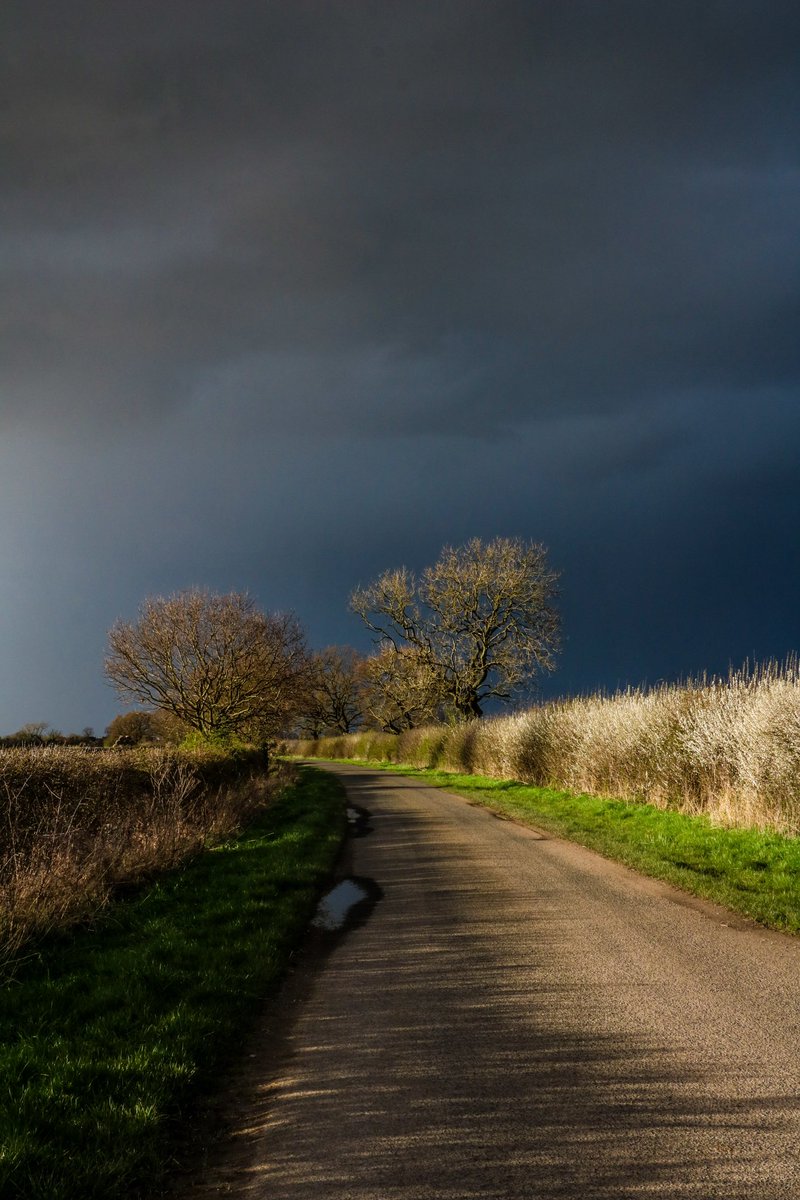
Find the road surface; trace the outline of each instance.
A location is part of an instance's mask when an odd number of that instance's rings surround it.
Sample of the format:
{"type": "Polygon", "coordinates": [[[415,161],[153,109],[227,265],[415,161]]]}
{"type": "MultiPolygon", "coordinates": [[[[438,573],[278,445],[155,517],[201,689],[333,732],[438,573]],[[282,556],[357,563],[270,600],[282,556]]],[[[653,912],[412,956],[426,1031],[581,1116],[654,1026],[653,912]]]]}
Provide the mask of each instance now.
{"type": "Polygon", "coordinates": [[[350,842],[347,872],[376,881],[383,893],[364,922],[341,936],[323,956],[309,952],[253,1047],[247,1068],[236,1081],[229,1133],[214,1149],[199,1181],[185,1194],[271,1200],[587,1200],[652,1196],[768,1200],[800,1197],[800,941],[772,933],[557,839],[546,838],[415,780],[333,763],[354,804],[368,810],[371,832],[350,842]]]}

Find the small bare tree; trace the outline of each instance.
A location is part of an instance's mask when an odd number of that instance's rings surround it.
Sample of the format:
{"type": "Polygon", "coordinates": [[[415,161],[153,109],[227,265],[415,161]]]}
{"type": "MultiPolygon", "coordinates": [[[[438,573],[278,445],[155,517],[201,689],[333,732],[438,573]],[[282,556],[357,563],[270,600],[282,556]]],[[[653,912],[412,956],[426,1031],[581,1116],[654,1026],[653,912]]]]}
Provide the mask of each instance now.
{"type": "Polygon", "coordinates": [[[157,744],[178,744],[189,731],[188,727],[172,713],[161,709],[152,711],[134,710],[117,715],[105,730],[104,738],[106,746],[113,746],[120,739],[124,739],[124,743],[137,745],[143,742],[157,744]]]}
{"type": "Polygon", "coordinates": [[[484,702],[492,698],[505,703],[528,686],[537,672],[552,670],[558,643],[559,619],[553,604],[558,576],[548,565],[544,546],[519,539],[498,538],[485,544],[476,538],[459,548],[445,547],[437,563],[425,569],[418,581],[406,568],[384,572],[375,582],[352,593],[351,607],[375,634],[384,655],[412,650],[419,669],[434,681],[437,698],[460,721],[482,716],[484,702]]]}
{"type": "Polygon", "coordinates": [[[427,657],[412,646],[383,645],[364,662],[364,707],[370,721],[384,731],[397,733],[433,721],[437,718],[441,700],[439,682],[427,657]]]}
{"type": "Polygon", "coordinates": [[[117,621],[109,633],[109,653],[104,664],[107,676],[121,696],[171,712],[193,730],[208,738],[238,735],[264,741],[282,731],[298,700],[308,661],[304,634],[294,615],[261,613],[246,594],[217,595],[205,590],[193,589],[164,598],[145,599],[136,622],[117,621]]]}
{"type": "Polygon", "coordinates": [[[108,747],[117,744],[137,745],[143,742],[152,742],[156,740],[154,716],[152,712],[141,710],[135,710],[119,714],[110,722],[105,732],[105,742],[108,747]]]}
{"type": "Polygon", "coordinates": [[[330,731],[349,733],[360,723],[363,715],[363,656],[350,646],[330,646],[311,655],[308,679],[308,691],[304,702],[300,725],[303,731],[314,737],[330,731]]]}
{"type": "Polygon", "coordinates": [[[29,722],[24,725],[14,733],[10,735],[9,740],[22,744],[40,744],[44,742],[49,727],[47,722],[29,722]]]}

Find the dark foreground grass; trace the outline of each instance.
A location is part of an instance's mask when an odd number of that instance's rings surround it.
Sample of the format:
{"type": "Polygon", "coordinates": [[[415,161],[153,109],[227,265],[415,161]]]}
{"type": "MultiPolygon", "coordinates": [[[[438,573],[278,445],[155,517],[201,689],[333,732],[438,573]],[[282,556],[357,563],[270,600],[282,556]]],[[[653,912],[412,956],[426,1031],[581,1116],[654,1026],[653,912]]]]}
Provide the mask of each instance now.
{"type": "Polygon", "coordinates": [[[0,1038],[0,1196],[31,1200],[70,1200],[156,1194],[186,1116],[213,1087],[221,1068],[234,1057],[242,1035],[278,982],[310,918],[319,889],[330,873],[344,830],[344,795],[337,781],[314,770],[303,770],[300,781],[282,794],[244,834],[205,853],[136,896],[116,904],[97,926],[47,941],[3,989],[0,1038]]]}
{"type": "Polygon", "coordinates": [[[754,830],[720,828],[703,816],[693,816],[657,807],[530,786],[478,776],[353,760],[357,765],[374,767],[420,779],[429,785],[447,789],[503,815],[576,842],[646,874],[672,884],[692,894],[719,903],[766,926],[793,933],[800,933],[800,839],[754,830]]]}

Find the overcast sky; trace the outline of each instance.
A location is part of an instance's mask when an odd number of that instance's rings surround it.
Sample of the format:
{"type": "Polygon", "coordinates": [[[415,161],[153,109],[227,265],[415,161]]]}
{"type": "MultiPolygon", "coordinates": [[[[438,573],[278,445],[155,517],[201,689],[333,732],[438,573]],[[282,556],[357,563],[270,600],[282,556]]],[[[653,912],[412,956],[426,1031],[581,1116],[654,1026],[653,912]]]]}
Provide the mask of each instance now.
{"type": "Polygon", "coordinates": [[[349,592],[389,566],[424,567],[444,544],[503,535],[543,540],[562,575],[563,655],[545,695],[680,677],[798,650],[800,478],[800,7],[795,0],[276,0],[4,0],[0,13],[0,254],[4,284],[0,301],[0,733],[39,719],[66,730],[105,726],[122,706],[102,678],[106,629],[145,598],[193,585],[250,591],[264,609],[295,609],[314,643],[370,644],[346,605],[349,592]]]}

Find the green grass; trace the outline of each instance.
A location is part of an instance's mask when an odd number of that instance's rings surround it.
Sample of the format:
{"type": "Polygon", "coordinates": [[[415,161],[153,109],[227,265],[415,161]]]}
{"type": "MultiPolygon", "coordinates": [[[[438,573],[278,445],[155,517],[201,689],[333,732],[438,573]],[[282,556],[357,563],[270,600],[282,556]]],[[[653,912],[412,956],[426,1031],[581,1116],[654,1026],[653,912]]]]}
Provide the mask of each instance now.
{"type": "Polygon", "coordinates": [[[290,953],[303,934],[322,884],[328,878],[344,832],[344,793],[339,783],[323,773],[303,769],[299,782],[281,795],[245,833],[209,851],[140,893],[113,906],[96,926],[49,939],[5,987],[0,1012],[0,1195],[25,1200],[68,1200],[154,1194],[182,1132],[182,1124],[203,1096],[213,1093],[220,1070],[235,1057],[243,1034],[283,975],[290,953]]]}
{"type": "Polygon", "coordinates": [[[649,876],[669,882],[687,892],[718,903],[771,928],[793,933],[800,933],[800,840],[771,832],[717,827],[706,818],[640,804],[523,785],[515,782],[384,763],[352,762],[418,778],[429,786],[442,787],[505,816],[585,846],[649,876]]]}

